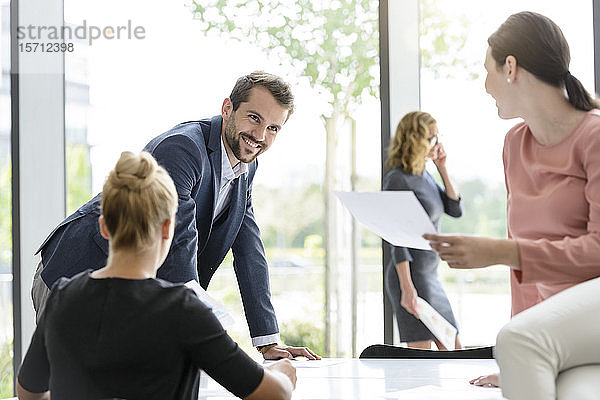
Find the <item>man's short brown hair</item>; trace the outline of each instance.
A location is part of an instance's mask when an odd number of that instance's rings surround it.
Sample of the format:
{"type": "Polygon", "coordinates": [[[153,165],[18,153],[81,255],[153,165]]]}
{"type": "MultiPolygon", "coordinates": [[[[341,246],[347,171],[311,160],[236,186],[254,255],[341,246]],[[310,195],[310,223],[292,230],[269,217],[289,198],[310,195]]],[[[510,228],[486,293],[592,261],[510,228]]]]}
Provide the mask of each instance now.
{"type": "Polygon", "coordinates": [[[252,88],[260,86],[268,90],[280,105],[288,109],[288,119],[294,110],[294,98],[290,86],[278,76],[261,71],[255,71],[247,75],[240,77],[237,81],[229,97],[233,106],[233,111],[237,110],[242,102],[247,102],[252,88]]]}

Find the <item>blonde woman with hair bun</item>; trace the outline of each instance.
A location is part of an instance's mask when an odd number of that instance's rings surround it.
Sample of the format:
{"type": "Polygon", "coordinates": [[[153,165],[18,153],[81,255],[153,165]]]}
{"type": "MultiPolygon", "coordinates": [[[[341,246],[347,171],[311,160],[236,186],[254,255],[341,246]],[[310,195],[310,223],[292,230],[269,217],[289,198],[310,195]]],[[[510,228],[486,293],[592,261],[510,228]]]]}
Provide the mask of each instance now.
{"type": "Polygon", "coordinates": [[[149,153],[134,154],[124,151],[104,184],[99,221],[101,235],[109,241],[109,254],[106,266],[97,270],[88,269],[70,278],[62,278],[56,282],[49,296],[19,373],[17,389],[20,399],[59,399],[135,398],[144,399],[198,399],[200,368],[234,394],[247,399],[289,399],[296,382],[295,369],[288,360],[282,360],[264,368],[247,356],[227,334],[210,309],[199,300],[190,288],[155,278],[157,271],[167,256],[173,238],[176,212],[178,205],[176,188],[169,175],[149,153]]]}
{"type": "MultiPolygon", "coordinates": [[[[446,154],[443,146],[438,140],[438,132],[436,120],[427,112],[415,111],[405,115],[401,120],[389,147],[386,163],[387,172],[383,181],[383,190],[413,191],[438,231],[442,213],[459,218],[462,214],[460,199],[451,182],[446,167],[446,154]],[[439,186],[426,169],[426,159],[432,159],[443,181],[444,187],[439,186]]],[[[418,296],[429,303],[453,325],[457,326],[449,301],[437,277],[437,268],[440,260],[435,251],[414,249],[390,245],[391,262],[385,267],[384,278],[386,293],[391,302],[396,317],[401,342],[407,343],[409,347],[430,349],[433,341],[439,349],[446,349],[425,326],[420,320],[416,309],[418,296]]],[[[455,348],[462,348],[457,334],[455,348]]]]}

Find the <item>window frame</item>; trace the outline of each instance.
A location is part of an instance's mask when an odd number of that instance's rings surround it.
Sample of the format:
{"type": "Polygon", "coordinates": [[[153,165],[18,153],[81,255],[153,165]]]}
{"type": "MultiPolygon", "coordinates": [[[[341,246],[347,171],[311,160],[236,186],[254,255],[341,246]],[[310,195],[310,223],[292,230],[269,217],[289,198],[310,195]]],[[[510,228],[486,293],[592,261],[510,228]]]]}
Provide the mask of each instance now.
{"type": "Polygon", "coordinates": [[[41,242],[52,228],[66,216],[64,114],[64,53],[28,53],[19,51],[19,43],[30,41],[27,37],[19,41],[16,33],[19,26],[63,26],[63,0],[12,0],[10,10],[11,76],[11,132],[12,238],[13,304],[13,364],[15,391],[18,370],[35,328],[35,316],[30,295],[33,277],[37,266],[35,253],[41,242]]]}

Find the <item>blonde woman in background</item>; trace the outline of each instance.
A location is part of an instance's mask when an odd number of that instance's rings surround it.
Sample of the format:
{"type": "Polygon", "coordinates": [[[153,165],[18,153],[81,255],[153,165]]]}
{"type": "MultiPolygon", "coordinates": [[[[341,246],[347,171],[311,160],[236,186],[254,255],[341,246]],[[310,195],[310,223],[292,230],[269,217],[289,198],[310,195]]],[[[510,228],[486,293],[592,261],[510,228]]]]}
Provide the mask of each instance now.
{"type": "MultiPolygon", "coordinates": [[[[446,154],[442,144],[438,142],[438,131],[435,119],[427,112],[415,111],[405,115],[400,122],[390,145],[386,162],[387,172],[383,181],[383,190],[392,190],[413,191],[430,218],[437,231],[439,231],[440,219],[443,213],[459,218],[462,214],[460,198],[452,184],[446,168],[446,154]],[[425,169],[427,157],[433,161],[444,184],[443,189],[425,169]]],[[[384,278],[386,293],[390,300],[397,320],[401,342],[407,342],[409,347],[430,349],[433,340],[439,349],[446,349],[418,318],[417,307],[417,297],[421,297],[429,303],[453,325],[457,326],[449,301],[437,277],[437,270],[440,259],[435,251],[391,246],[391,261],[384,270],[384,278]]],[[[462,348],[457,334],[456,348],[462,348]]]]}
{"type": "Polygon", "coordinates": [[[180,284],[174,284],[156,278],[156,272],[166,258],[172,241],[178,202],[176,189],[167,172],[147,153],[136,154],[124,152],[104,184],[99,222],[102,236],[109,240],[109,255],[106,266],[95,271],[89,269],[69,279],[63,277],[53,286],[19,373],[17,391],[21,399],[67,399],[125,398],[130,399],[198,399],[200,368],[237,396],[249,399],[273,398],[289,400],[296,380],[295,369],[287,359],[264,368],[247,356],[227,334],[210,309],[197,298],[193,291],[180,284]]]}

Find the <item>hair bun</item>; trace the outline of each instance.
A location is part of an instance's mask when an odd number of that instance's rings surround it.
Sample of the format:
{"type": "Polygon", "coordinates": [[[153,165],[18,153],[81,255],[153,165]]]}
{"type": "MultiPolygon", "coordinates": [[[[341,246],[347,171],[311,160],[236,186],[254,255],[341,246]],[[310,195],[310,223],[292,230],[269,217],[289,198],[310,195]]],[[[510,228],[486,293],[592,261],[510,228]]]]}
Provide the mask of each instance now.
{"type": "Polygon", "coordinates": [[[108,178],[115,187],[120,188],[126,188],[130,190],[140,190],[148,186],[153,182],[158,166],[153,157],[148,152],[143,152],[138,155],[128,151],[124,151],[121,155],[114,169],[110,174],[108,178]]]}

